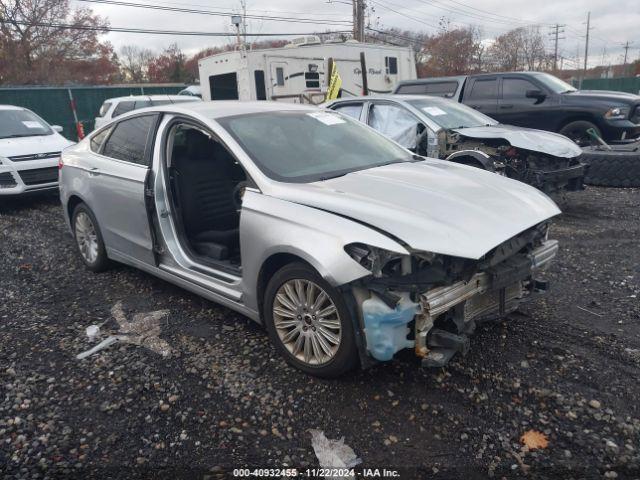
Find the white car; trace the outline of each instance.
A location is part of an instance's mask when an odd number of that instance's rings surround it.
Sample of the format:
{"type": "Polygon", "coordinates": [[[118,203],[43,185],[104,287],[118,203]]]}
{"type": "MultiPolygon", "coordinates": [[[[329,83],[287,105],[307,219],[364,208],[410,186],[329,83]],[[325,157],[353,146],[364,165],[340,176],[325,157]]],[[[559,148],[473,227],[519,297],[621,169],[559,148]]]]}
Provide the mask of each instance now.
{"type": "Polygon", "coordinates": [[[21,107],[6,105],[0,105],[0,195],[12,195],[58,189],[58,164],[62,149],[74,144],[61,135],[62,127],[56,125],[52,126],[30,110],[21,107]]]}
{"type": "Polygon", "coordinates": [[[100,109],[99,116],[95,118],[95,129],[100,128],[113,119],[125,113],[135,110],[148,107],[179,103],[203,101],[199,97],[186,95],[141,95],[139,96],[130,96],[118,97],[105,100],[100,109]]]}

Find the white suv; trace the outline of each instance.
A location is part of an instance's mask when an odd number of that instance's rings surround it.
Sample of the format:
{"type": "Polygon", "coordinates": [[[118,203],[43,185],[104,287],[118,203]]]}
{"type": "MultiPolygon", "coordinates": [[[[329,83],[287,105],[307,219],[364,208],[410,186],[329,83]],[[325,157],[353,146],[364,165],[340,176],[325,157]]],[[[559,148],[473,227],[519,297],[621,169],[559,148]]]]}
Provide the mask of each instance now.
{"type": "Polygon", "coordinates": [[[201,101],[201,99],[195,96],[175,95],[142,95],[138,96],[129,96],[107,99],[102,105],[99,112],[99,116],[95,118],[95,124],[94,128],[98,129],[113,119],[127,112],[147,107],[187,102],[201,101]]]}
{"type": "Polygon", "coordinates": [[[6,105],[0,105],[0,196],[21,194],[46,190],[54,190],[58,188],[58,162],[63,149],[74,144],[61,135],[62,127],[56,125],[51,126],[41,118],[31,111],[21,107],[6,105]]]}

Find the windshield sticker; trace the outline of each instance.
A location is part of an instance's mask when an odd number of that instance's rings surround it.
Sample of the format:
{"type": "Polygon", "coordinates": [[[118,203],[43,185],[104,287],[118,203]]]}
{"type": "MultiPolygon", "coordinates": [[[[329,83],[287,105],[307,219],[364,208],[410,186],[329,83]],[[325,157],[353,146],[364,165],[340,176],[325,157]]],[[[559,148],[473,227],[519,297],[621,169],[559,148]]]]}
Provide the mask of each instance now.
{"type": "Polygon", "coordinates": [[[422,110],[426,113],[430,115],[435,116],[446,115],[447,113],[438,107],[423,107],[422,110]]]}
{"type": "Polygon", "coordinates": [[[35,121],[22,121],[22,124],[26,127],[30,129],[43,129],[43,127],[39,122],[35,121]]]}
{"type": "Polygon", "coordinates": [[[312,117],[316,119],[326,125],[332,125],[346,123],[346,121],[338,116],[339,115],[332,114],[325,112],[313,112],[311,113],[307,113],[307,115],[312,117]]]}

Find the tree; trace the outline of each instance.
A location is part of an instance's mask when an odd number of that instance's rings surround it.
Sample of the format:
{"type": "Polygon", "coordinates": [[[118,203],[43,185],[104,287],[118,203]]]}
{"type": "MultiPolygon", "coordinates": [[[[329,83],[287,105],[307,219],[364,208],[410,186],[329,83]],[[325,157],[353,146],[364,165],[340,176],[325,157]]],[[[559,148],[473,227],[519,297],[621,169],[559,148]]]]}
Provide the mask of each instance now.
{"type": "Polygon", "coordinates": [[[477,28],[471,27],[450,29],[448,23],[441,23],[441,29],[439,33],[428,38],[424,43],[425,56],[424,63],[419,66],[419,76],[441,76],[467,74],[480,69],[483,49],[479,39],[479,32],[477,28]]]}
{"type": "Polygon", "coordinates": [[[540,31],[539,27],[521,27],[510,31],[496,38],[495,42],[491,46],[487,52],[492,70],[509,70],[513,71],[524,70],[548,70],[552,68],[553,64],[553,56],[546,53],[544,38],[540,31]]]}
{"type": "Polygon", "coordinates": [[[124,81],[135,83],[141,83],[147,81],[148,68],[151,62],[154,58],[154,54],[151,50],[132,45],[126,45],[121,48],[119,57],[122,76],[124,81]]]}
{"type": "Polygon", "coordinates": [[[148,67],[148,78],[150,82],[161,83],[182,83],[187,82],[189,76],[185,66],[186,58],[184,54],[175,43],[168,47],[159,55],[150,61],[148,67]]]}
{"type": "Polygon", "coordinates": [[[71,8],[68,0],[0,0],[0,81],[5,84],[58,84],[79,80],[72,76],[72,72],[84,71],[86,79],[109,79],[114,73],[113,50],[109,44],[100,44],[99,35],[106,32],[109,23],[86,8],[71,8]]]}

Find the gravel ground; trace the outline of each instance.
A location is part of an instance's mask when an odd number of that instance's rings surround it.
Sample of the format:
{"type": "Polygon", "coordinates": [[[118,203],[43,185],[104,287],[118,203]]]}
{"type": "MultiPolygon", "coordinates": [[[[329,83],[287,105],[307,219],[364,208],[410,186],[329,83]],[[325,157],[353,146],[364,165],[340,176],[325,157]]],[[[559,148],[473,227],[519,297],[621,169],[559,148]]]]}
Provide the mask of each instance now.
{"type": "Polygon", "coordinates": [[[288,367],[275,353],[262,329],[246,318],[132,268],[117,266],[102,275],[88,272],[79,261],[56,199],[44,196],[0,203],[0,478],[191,478],[198,477],[221,478],[234,467],[318,467],[309,429],[322,429],[329,438],[345,437],[366,468],[399,468],[403,478],[524,478],[637,478],[640,474],[640,411],[636,400],[640,394],[640,248],[640,189],[590,189],[570,196],[561,205],[565,213],[555,223],[552,236],[560,240],[563,247],[549,275],[554,290],[547,296],[531,300],[504,323],[481,326],[473,338],[470,354],[441,370],[422,370],[410,352],[389,363],[333,381],[317,380],[288,367]],[[171,350],[165,357],[142,346],[121,342],[80,362],[74,356],[96,344],[85,335],[86,326],[103,323],[100,340],[120,328],[110,311],[120,301],[128,321],[136,314],[166,309],[169,313],[160,320],[161,337],[171,350]],[[548,448],[529,451],[520,444],[520,437],[530,429],[546,434],[548,448]]]}

